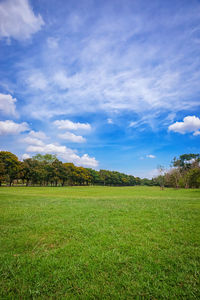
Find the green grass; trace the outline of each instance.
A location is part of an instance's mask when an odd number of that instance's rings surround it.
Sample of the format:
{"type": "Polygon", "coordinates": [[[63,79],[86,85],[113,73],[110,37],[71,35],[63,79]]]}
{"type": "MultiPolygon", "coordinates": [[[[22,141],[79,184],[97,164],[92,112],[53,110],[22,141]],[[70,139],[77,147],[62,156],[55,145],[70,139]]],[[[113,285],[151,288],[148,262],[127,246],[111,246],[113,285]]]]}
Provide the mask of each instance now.
{"type": "Polygon", "coordinates": [[[154,187],[125,187],[121,188],[103,187],[79,187],[49,188],[20,187],[16,188],[0,188],[0,270],[1,274],[0,287],[0,299],[200,299],[200,190],[178,190],[168,189],[161,191],[154,187]]]}

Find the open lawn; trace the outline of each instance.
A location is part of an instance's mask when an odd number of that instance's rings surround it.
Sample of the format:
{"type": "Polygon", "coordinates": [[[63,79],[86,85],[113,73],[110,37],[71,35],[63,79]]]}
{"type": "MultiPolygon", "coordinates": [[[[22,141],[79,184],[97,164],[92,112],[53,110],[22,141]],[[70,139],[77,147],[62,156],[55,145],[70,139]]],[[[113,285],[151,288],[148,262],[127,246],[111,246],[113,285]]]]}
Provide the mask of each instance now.
{"type": "Polygon", "coordinates": [[[55,188],[17,187],[7,188],[0,188],[0,270],[1,274],[0,285],[0,299],[155,299],[200,299],[200,190],[180,190],[166,189],[162,191],[155,187],[62,187],[55,188]]]}

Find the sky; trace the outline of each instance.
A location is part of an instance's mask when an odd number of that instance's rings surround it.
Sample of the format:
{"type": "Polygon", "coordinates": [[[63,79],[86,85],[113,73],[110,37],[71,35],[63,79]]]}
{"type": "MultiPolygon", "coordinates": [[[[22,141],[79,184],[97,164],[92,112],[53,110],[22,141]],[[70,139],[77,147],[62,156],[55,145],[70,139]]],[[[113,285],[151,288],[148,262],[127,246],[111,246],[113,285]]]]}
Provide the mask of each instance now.
{"type": "Polygon", "coordinates": [[[0,150],[10,151],[18,156],[20,160],[31,157],[36,154],[53,153],[64,162],[72,162],[78,166],[114,170],[137,176],[150,178],[157,174],[158,164],[168,169],[173,158],[185,153],[199,153],[200,139],[200,1],[194,0],[151,0],[100,0],[0,0],[0,150]]]}

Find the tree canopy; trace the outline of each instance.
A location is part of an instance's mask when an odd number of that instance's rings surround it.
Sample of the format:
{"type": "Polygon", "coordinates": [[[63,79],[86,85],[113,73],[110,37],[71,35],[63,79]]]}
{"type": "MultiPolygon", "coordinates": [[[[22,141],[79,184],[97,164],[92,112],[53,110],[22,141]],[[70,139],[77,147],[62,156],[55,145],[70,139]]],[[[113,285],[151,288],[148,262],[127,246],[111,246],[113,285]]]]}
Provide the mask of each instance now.
{"type": "Polygon", "coordinates": [[[16,155],[7,151],[0,151],[0,184],[12,185],[14,181],[27,186],[32,185],[48,186],[81,185],[95,185],[118,186],[148,185],[146,186],[159,185],[163,190],[164,186],[177,188],[181,187],[190,188],[200,188],[200,154],[184,154],[177,158],[173,158],[172,167],[168,172],[162,166],[158,166],[159,176],[151,179],[146,178],[142,179],[134,176],[119,172],[102,169],[98,171],[90,168],[85,168],[80,166],[76,166],[72,163],[64,163],[57,158],[56,155],[48,154],[38,154],[30,158],[19,161],[16,155]]]}

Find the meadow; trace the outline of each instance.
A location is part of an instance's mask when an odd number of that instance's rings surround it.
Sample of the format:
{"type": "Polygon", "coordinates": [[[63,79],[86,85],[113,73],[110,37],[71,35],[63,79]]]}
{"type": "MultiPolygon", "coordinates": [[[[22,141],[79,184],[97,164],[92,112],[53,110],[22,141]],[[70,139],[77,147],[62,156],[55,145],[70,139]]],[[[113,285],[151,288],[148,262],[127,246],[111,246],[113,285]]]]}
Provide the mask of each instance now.
{"type": "Polygon", "coordinates": [[[1,187],[0,195],[0,299],[200,299],[200,190],[194,189],[166,189],[162,191],[157,187],[26,187],[1,187]]]}

